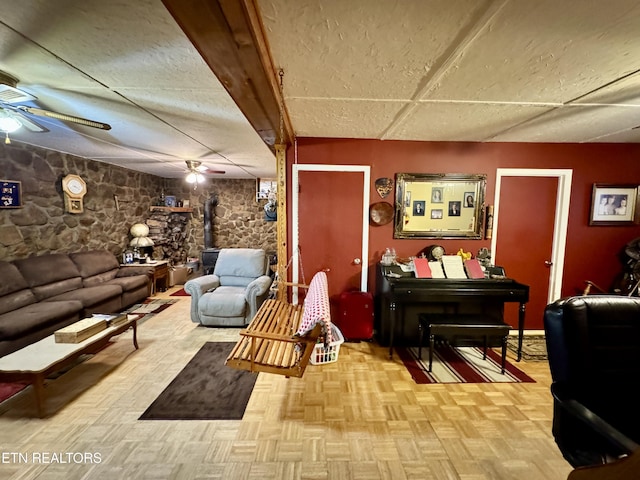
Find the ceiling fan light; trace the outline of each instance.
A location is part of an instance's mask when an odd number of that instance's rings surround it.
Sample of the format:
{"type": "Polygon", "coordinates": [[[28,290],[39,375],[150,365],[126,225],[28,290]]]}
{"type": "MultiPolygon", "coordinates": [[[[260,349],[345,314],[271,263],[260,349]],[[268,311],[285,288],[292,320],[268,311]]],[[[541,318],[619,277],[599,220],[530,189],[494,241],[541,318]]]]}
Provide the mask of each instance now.
{"type": "Polygon", "coordinates": [[[198,174],[195,172],[189,172],[186,177],[185,179],[187,183],[191,183],[192,184],[197,182],[198,180],[198,174]]]}
{"type": "Polygon", "coordinates": [[[9,115],[4,111],[0,111],[0,130],[6,133],[12,133],[19,129],[22,125],[18,120],[13,117],[9,115]]]}
{"type": "Polygon", "coordinates": [[[198,183],[203,183],[205,182],[205,178],[203,174],[199,173],[196,174],[196,179],[198,183]]]}

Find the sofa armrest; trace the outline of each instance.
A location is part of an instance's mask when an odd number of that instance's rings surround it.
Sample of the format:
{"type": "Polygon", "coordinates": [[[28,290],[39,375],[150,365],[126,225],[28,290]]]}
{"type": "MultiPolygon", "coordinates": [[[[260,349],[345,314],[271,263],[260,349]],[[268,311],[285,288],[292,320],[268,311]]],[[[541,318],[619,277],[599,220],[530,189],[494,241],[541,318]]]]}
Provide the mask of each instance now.
{"type": "Polygon", "coordinates": [[[124,277],[142,275],[146,275],[150,278],[154,277],[153,276],[153,270],[151,267],[147,266],[141,264],[140,266],[131,266],[123,267],[119,268],[115,278],[124,277]]]}
{"type": "Polygon", "coordinates": [[[220,286],[220,280],[218,276],[214,274],[210,275],[206,275],[189,280],[184,284],[184,289],[191,297],[191,307],[190,314],[192,322],[197,323],[201,323],[198,310],[198,304],[201,297],[207,292],[215,289],[220,286]]]}
{"type": "Polygon", "coordinates": [[[248,284],[245,291],[245,298],[250,307],[250,315],[252,319],[259,307],[261,305],[268,295],[270,287],[273,281],[272,276],[264,275],[257,278],[248,284]]]}
{"type": "Polygon", "coordinates": [[[270,287],[272,283],[272,277],[264,275],[257,278],[248,284],[246,290],[246,299],[255,298],[260,296],[266,293],[270,287]]]}
{"type": "Polygon", "coordinates": [[[571,417],[577,420],[586,426],[588,430],[592,432],[614,448],[628,454],[632,452],[640,447],[637,443],[614,427],[594,412],[571,396],[561,384],[553,383],[551,387],[551,393],[558,406],[568,413],[571,417]]]}

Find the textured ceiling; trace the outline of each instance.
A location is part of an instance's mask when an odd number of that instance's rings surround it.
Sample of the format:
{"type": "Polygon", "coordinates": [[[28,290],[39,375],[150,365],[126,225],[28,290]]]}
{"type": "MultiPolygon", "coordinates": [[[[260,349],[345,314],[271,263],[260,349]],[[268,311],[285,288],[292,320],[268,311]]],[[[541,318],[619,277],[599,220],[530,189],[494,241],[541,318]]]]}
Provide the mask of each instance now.
{"type": "MultiPolygon", "coordinates": [[[[640,142],[640,49],[640,3],[635,0],[535,0],[349,0],[183,0],[174,8],[200,9],[203,19],[242,4],[257,9],[274,69],[283,68],[283,100],[296,136],[438,141],[563,142],[640,142]]],[[[18,87],[38,97],[31,105],[109,123],[113,129],[104,131],[39,117],[31,117],[50,131],[36,134],[23,128],[9,136],[14,144],[31,144],[171,178],[184,175],[185,160],[200,160],[211,168],[225,170],[224,178],[275,177],[275,159],[264,132],[256,132],[256,119],[233,94],[233,78],[218,79],[202,55],[202,45],[216,46],[206,29],[181,28],[160,0],[20,0],[0,0],[0,70],[20,79],[18,87]]],[[[220,58],[234,58],[247,49],[247,40],[229,26],[237,51],[217,52],[220,58]]],[[[250,75],[237,80],[259,99],[250,75]]]]}
{"type": "Polygon", "coordinates": [[[39,107],[109,123],[112,130],[105,131],[38,117],[29,117],[51,130],[46,133],[32,133],[23,128],[9,136],[14,144],[22,142],[151,173],[170,178],[184,175],[187,159],[203,161],[209,167],[226,171],[225,178],[273,177],[275,173],[275,156],[252,127],[160,1],[148,0],[123,1],[84,0],[80,1],[2,0],[0,19],[0,69],[19,79],[18,88],[35,95],[39,107]]]}
{"type": "Polygon", "coordinates": [[[429,1],[415,0],[352,0],[348,2],[315,0],[263,0],[259,2],[274,62],[285,70],[285,101],[297,135],[401,140],[533,142],[639,142],[640,104],[640,3],[633,0],[616,0],[608,2],[577,0],[496,1],[464,0],[429,1]]]}

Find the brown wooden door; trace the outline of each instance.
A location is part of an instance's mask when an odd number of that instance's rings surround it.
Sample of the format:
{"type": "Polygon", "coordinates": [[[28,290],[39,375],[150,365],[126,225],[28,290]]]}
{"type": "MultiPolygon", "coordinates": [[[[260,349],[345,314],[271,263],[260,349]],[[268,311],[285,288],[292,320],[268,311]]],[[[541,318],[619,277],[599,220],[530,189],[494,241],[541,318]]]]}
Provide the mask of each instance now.
{"type": "Polygon", "coordinates": [[[333,306],[338,295],[345,290],[360,289],[361,284],[362,266],[353,260],[357,259],[366,262],[362,257],[363,222],[362,218],[363,206],[363,172],[325,171],[299,171],[299,190],[298,231],[302,266],[307,284],[318,270],[329,269],[328,280],[329,293],[333,306]]]}
{"type": "MultiPolygon", "coordinates": [[[[525,329],[530,330],[542,330],[544,309],[548,302],[550,282],[550,263],[552,256],[554,226],[558,181],[556,177],[503,177],[501,186],[498,231],[497,230],[495,264],[504,267],[508,277],[530,286],[530,299],[526,309],[525,329]]],[[[517,304],[506,304],[505,309],[505,319],[513,328],[517,327],[517,304]]]]}

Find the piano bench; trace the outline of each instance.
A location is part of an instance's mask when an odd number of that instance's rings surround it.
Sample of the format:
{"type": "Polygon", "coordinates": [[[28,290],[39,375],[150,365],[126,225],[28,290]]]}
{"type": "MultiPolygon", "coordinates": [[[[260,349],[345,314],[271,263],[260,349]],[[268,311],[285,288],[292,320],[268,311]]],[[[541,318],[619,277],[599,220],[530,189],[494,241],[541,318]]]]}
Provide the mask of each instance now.
{"type": "Polygon", "coordinates": [[[429,337],[429,364],[428,371],[431,371],[435,344],[435,337],[437,336],[455,340],[455,338],[478,339],[483,339],[483,357],[485,361],[490,337],[500,338],[501,350],[501,374],[505,372],[507,340],[511,327],[500,319],[474,314],[419,314],[419,328],[420,332],[418,354],[419,359],[421,359],[421,352],[426,332],[429,337]]]}

